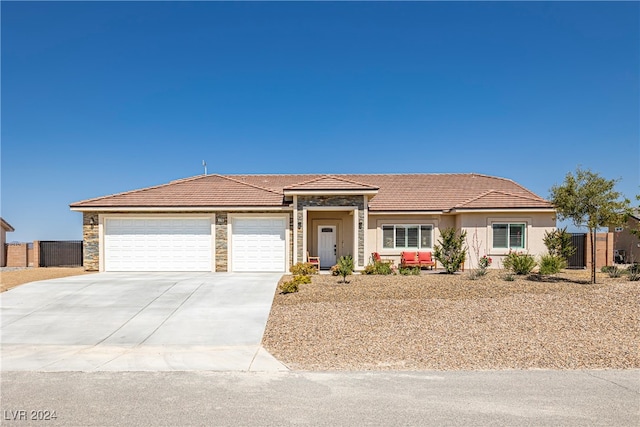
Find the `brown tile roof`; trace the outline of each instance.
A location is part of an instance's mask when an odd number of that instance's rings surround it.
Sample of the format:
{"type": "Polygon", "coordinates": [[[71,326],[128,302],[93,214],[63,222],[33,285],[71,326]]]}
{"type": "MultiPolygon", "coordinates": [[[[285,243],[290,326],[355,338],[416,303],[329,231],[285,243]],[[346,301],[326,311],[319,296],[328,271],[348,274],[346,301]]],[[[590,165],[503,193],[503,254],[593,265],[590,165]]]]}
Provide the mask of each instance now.
{"type": "Polygon", "coordinates": [[[476,174],[360,174],[338,175],[307,174],[301,175],[203,175],[171,182],[167,184],[78,202],[71,205],[72,208],[129,207],[237,207],[283,206],[288,203],[284,199],[284,190],[344,190],[365,191],[378,189],[377,194],[370,200],[369,207],[370,211],[444,211],[449,210],[510,208],[515,209],[540,208],[554,208],[550,203],[516,183],[507,179],[476,174]]]}
{"type": "Polygon", "coordinates": [[[367,191],[378,190],[379,187],[374,185],[360,183],[344,177],[332,175],[324,175],[302,182],[287,186],[283,189],[286,191],[323,191],[340,190],[367,191]]]}
{"type": "Polygon", "coordinates": [[[239,181],[231,177],[218,175],[203,175],[171,182],[167,184],[96,198],[75,203],[70,206],[75,207],[206,207],[239,206],[280,206],[284,203],[282,193],[250,183],[239,181]]]}

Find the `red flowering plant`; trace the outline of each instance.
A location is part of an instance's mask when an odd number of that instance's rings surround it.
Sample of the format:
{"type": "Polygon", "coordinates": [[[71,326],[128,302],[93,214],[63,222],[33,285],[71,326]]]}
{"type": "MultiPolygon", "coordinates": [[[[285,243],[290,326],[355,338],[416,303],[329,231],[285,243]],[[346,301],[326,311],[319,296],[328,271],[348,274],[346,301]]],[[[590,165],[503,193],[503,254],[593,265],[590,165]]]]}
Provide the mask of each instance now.
{"type": "Polygon", "coordinates": [[[485,255],[479,259],[478,264],[481,269],[485,269],[489,267],[490,266],[492,262],[492,258],[491,258],[486,255],[485,255]]]}

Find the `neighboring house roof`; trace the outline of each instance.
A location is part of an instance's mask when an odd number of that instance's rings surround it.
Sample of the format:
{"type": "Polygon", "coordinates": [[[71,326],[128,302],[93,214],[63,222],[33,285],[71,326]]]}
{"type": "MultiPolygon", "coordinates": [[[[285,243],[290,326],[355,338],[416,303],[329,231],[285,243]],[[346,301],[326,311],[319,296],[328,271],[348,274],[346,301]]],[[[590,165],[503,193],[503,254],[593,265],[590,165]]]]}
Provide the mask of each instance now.
{"type": "Polygon", "coordinates": [[[8,232],[12,232],[16,230],[7,222],[2,218],[0,218],[0,224],[1,228],[8,232]]]}
{"type": "Polygon", "coordinates": [[[630,214],[630,216],[636,220],[640,221],[640,209],[634,209],[630,214]]]}
{"type": "Polygon", "coordinates": [[[318,193],[336,191],[346,191],[355,194],[374,194],[369,203],[370,211],[441,211],[479,209],[554,209],[552,204],[511,180],[477,174],[347,174],[334,175],[309,174],[305,175],[202,175],[175,181],[163,185],[71,203],[71,209],[154,207],[264,207],[287,206],[291,201],[285,201],[285,195],[311,192],[318,193]]]}

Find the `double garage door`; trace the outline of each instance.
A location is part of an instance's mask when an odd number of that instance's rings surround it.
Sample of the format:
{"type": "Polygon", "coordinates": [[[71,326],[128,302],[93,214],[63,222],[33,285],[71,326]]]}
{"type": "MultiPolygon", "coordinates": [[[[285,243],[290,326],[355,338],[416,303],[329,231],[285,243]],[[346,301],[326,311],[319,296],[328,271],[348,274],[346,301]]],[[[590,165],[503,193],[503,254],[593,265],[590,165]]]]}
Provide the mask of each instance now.
{"type": "MultiPolygon", "coordinates": [[[[104,237],[104,271],[213,271],[213,251],[212,224],[210,218],[107,218],[105,222],[104,237]]],[[[232,221],[231,243],[229,247],[231,262],[230,271],[284,271],[286,258],[285,252],[285,220],[281,218],[237,218],[232,221]]]]}

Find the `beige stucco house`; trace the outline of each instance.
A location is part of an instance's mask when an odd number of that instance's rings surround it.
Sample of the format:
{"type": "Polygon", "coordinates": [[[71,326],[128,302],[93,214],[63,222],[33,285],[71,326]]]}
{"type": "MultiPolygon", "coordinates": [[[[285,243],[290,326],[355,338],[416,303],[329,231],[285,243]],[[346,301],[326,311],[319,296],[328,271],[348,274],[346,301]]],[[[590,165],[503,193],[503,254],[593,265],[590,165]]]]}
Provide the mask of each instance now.
{"type": "Polygon", "coordinates": [[[466,267],[473,267],[477,261],[472,246],[477,246],[481,256],[486,254],[494,259],[493,267],[500,266],[499,260],[512,249],[537,255],[545,251],[542,239],[544,232],[556,228],[555,208],[547,201],[511,180],[478,174],[370,174],[314,175],[203,175],[174,181],[161,185],[77,202],[70,205],[71,209],[83,213],[84,264],[87,269],[105,271],[271,271],[286,272],[294,263],[306,261],[308,255],[319,256],[322,268],[329,268],[342,255],[353,255],[356,268],[361,269],[368,264],[373,252],[399,261],[402,250],[431,251],[440,238],[441,229],[449,227],[467,231],[470,250],[466,267]]]}
{"type": "Polygon", "coordinates": [[[5,267],[7,262],[6,249],[6,233],[15,231],[15,229],[7,222],[2,218],[0,218],[0,267],[5,267]]]}

